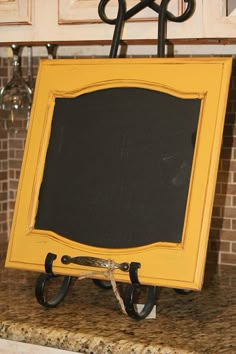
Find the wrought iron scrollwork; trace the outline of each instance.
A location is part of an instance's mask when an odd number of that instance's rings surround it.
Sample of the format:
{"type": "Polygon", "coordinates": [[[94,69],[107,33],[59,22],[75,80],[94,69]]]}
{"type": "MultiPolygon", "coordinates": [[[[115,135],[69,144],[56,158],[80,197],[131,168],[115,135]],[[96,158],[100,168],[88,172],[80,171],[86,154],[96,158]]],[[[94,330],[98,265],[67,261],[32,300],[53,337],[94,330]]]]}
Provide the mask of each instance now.
{"type": "Polygon", "coordinates": [[[141,264],[136,262],[131,262],[129,269],[129,274],[131,283],[127,285],[124,294],[123,298],[126,312],[128,316],[136,320],[140,320],[146,318],[151,312],[156,303],[157,295],[160,287],[154,286],[148,286],[140,284],[138,274],[138,270],[141,266],[141,264]],[[139,313],[137,306],[135,297],[140,291],[143,292],[146,290],[147,294],[142,310],[139,313]]]}
{"type": "Polygon", "coordinates": [[[152,311],[156,303],[158,291],[159,291],[159,287],[155,286],[148,286],[128,284],[126,287],[124,295],[124,303],[127,315],[132,318],[136,320],[141,320],[146,318],[152,311]],[[146,298],[143,307],[140,312],[138,311],[137,304],[135,304],[135,298],[137,293],[142,290],[147,292],[146,298]]]}
{"type": "MultiPolygon", "coordinates": [[[[89,267],[93,267],[102,268],[113,270],[117,269],[124,272],[129,272],[130,284],[126,285],[123,298],[125,309],[128,316],[134,319],[139,320],[146,318],[150,313],[155,305],[158,291],[159,288],[155,286],[144,286],[140,283],[138,275],[138,271],[141,267],[140,263],[136,262],[126,263],[128,262],[119,263],[106,259],[94,257],[79,256],[75,257],[71,257],[67,255],[62,255],[61,262],[65,265],[71,264],[71,263],[89,267]],[[139,312],[135,303],[136,296],[140,291],[144,292],[145,289],[147,293],[144,305],[141,311],[139,312]]],[[[111,289],[109,282],[100,280],[94,280],[95,284],[105,289],[111,289]]]]}
{"type": "Polygon", "coordinates": [[[115,27],[110,53],[110,57],[116,57],[123,27],[126,21],[147,7],[151,9],[159,15],[158,28],[158,56],[163,58],[164,54],[166,30],[166,24],[167,20],[173,22],[183,22],[190,18],[194,12],[195,8],[195,0],[183,0],[186,4],[186,9],[181,15],[177,16],[168,11],[168,7],[170,0],[162,0],[160,4],[158,4],[153,0],[141,0],[135,5],[131,9],[127,9],[125,0],[118,0],[118,10],[116,18],[109,18],[106,14],[106,9],[108,4],[110,0],[101,0],[99,4],[98,11],[100,17],[102,21],[106,23],[111,25],[115,25],[115,27]]]}
{"type": "Polygon", "coordinates": [[[47,298],[45,289],[48,283],[52,282],[55,277],[60,277],[58,276],[52,276],[49,274],[45,273],[41,273],[37,279],[35,289],[35,295],[37,300],[39,304],[47,308],[53,308],[57,306],[65,297],[66,296],[72,280],[72,276],[64,276],[61,283],[58,291],[53,297],[49,299],[47,298]]]}
{"type": "Polygon", "coordinates": [[[58,257],[56,255],[52,253],[48,253],[45,259],[45,273],[41,273],[37,279],[35,289],[35,295],[37,300],[39,304],[47,308],[52,308],[57,306],[65,297],[71,284],[72,278],[71,276],[64,276],[59,288],[58,292],[50,299],[47,298],[45,289],[48,283],[50,283],[54,279],[62,276],[56,275],[54,274],[52,268],[54,260],[58,257]]]}

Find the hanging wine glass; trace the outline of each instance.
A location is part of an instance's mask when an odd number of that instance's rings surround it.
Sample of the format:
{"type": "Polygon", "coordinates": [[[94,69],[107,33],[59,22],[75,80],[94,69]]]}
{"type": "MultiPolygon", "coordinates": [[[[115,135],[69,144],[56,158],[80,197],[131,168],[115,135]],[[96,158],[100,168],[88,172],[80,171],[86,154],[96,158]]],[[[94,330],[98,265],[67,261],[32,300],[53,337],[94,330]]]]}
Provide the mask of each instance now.
{"type": "Polygon", "coordinates": [[[48,55],[48,59],[54,59],[56,58],[56,54],[58,46],[57,44],[48,43],[44,46],[46,46],[48,55]]]}
{"type": "Polygon", "coordinates": [[[33,97],[34,85],[33,68],[33,50],[32,46],[28,46],[27,49],[28,49],[27,58],[27,76],[26,83],[31,90],[32,91],[32,95],[33,97]]]}
{"type": "Polygon", "coordinates": [[[22,48],[21,46],[16,44],[12,44],[11,46],[13,53],[13,75],[10,81],[1,89],[0,94],[0,118],[3,124],[4,129],[16,133],[23,130],[27,130],[32,100],[32,91],[26,83],[21,74],[20,52],[22,48]]]}

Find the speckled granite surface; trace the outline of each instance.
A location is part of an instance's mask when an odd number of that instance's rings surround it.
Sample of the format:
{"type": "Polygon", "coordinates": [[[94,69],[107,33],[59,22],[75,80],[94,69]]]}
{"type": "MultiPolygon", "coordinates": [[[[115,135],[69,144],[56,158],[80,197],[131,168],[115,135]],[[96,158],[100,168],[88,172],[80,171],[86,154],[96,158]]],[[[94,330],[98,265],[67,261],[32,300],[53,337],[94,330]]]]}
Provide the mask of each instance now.
{"type": "Polygon", "coordinates": [[[221,353],[232,354],[236,353],[236,267],[220,267],[216,270],[212,268],[206,270],[204,289],[200,292],[196,292],[183,296],[177,294],[171,289],[162,289],[157,304],[157,318],[150,320],[146,319],[138,322],[127,317],[122,313],[112,290],[105,290],[98,287],[89,279],[74,282],[64,300],[56,309],[45,309],[37,303],[34,294],[35,281],[38,274],[30,272],[9,269],[5,269],[2,256],[0,270],[0,337],[12,340],[42,345],[84,353],[97,354],[103,353],[146,354],[160,353],[165,354],[175,353],[180,354],[192,353],[197,354],[217,354],[221,353]]]}

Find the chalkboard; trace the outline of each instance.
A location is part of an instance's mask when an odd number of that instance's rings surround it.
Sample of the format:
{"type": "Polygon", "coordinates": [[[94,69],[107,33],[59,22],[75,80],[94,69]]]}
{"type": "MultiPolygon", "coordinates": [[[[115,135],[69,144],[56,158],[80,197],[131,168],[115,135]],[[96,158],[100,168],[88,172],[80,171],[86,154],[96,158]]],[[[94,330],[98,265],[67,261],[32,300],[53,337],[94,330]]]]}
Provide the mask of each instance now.
{"type": "Polygon", "coordinates": [[[106,248],[126,248],[142,246],[162,241],[176,243],[181,242],[191,171],[201,99],[184,99],[154,90],[131,87],[119,87],[94,91],[74,98],[56,98],[51,130],[35,223],[35,229],[51,230],[68,239],[87,245],[106,248]]]}

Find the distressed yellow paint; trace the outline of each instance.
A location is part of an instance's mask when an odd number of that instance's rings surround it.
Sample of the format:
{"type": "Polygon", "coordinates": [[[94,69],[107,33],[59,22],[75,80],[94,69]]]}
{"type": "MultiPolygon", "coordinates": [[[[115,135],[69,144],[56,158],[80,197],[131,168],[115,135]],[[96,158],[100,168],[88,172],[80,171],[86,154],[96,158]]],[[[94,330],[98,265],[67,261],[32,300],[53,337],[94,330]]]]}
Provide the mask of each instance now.
{"type": "MultiPolygon", "coordinates": [[[[76,275],[96,269],[72,264],[64,266],[61,262],[61,257],[66,254],[72,256],[90,256],[111,259],[118,263],[135,261],[141,263],[139,274],[140,281],[145,284],[194,289],[201,289],[203,279],[208,239],[219,158],[232,62],[231,58],[185,58],[169,59],[115,59],[45,60],[40,63],[34,98],[18,190],[16,203],[6,262],[7,267],[39,271],[44,271],[44,261],[48,252],[54,252],[58,256],[53,265],[54,273],[76,275]],[[182,98],[201,98],[201,107],[185,217],[181,244],[165,243],[156,243],[145,246],[123,249],[113,249],[99,248],[81,244],[49,231],[34,229],[34,222],[37,209],[39,192],[44,170],[44,166],[50,135],[51,122],[56,97],[73,97],[100,89],[114,87],[135,87],[146,88],[167,93],[182,98]]],[[[117,270],[114,272],[115,280],[129,282],[129,277],[127,273],[117,270]]],[[[100,274],[95,276],[103,280],[104,275],[100,274]]]]}

